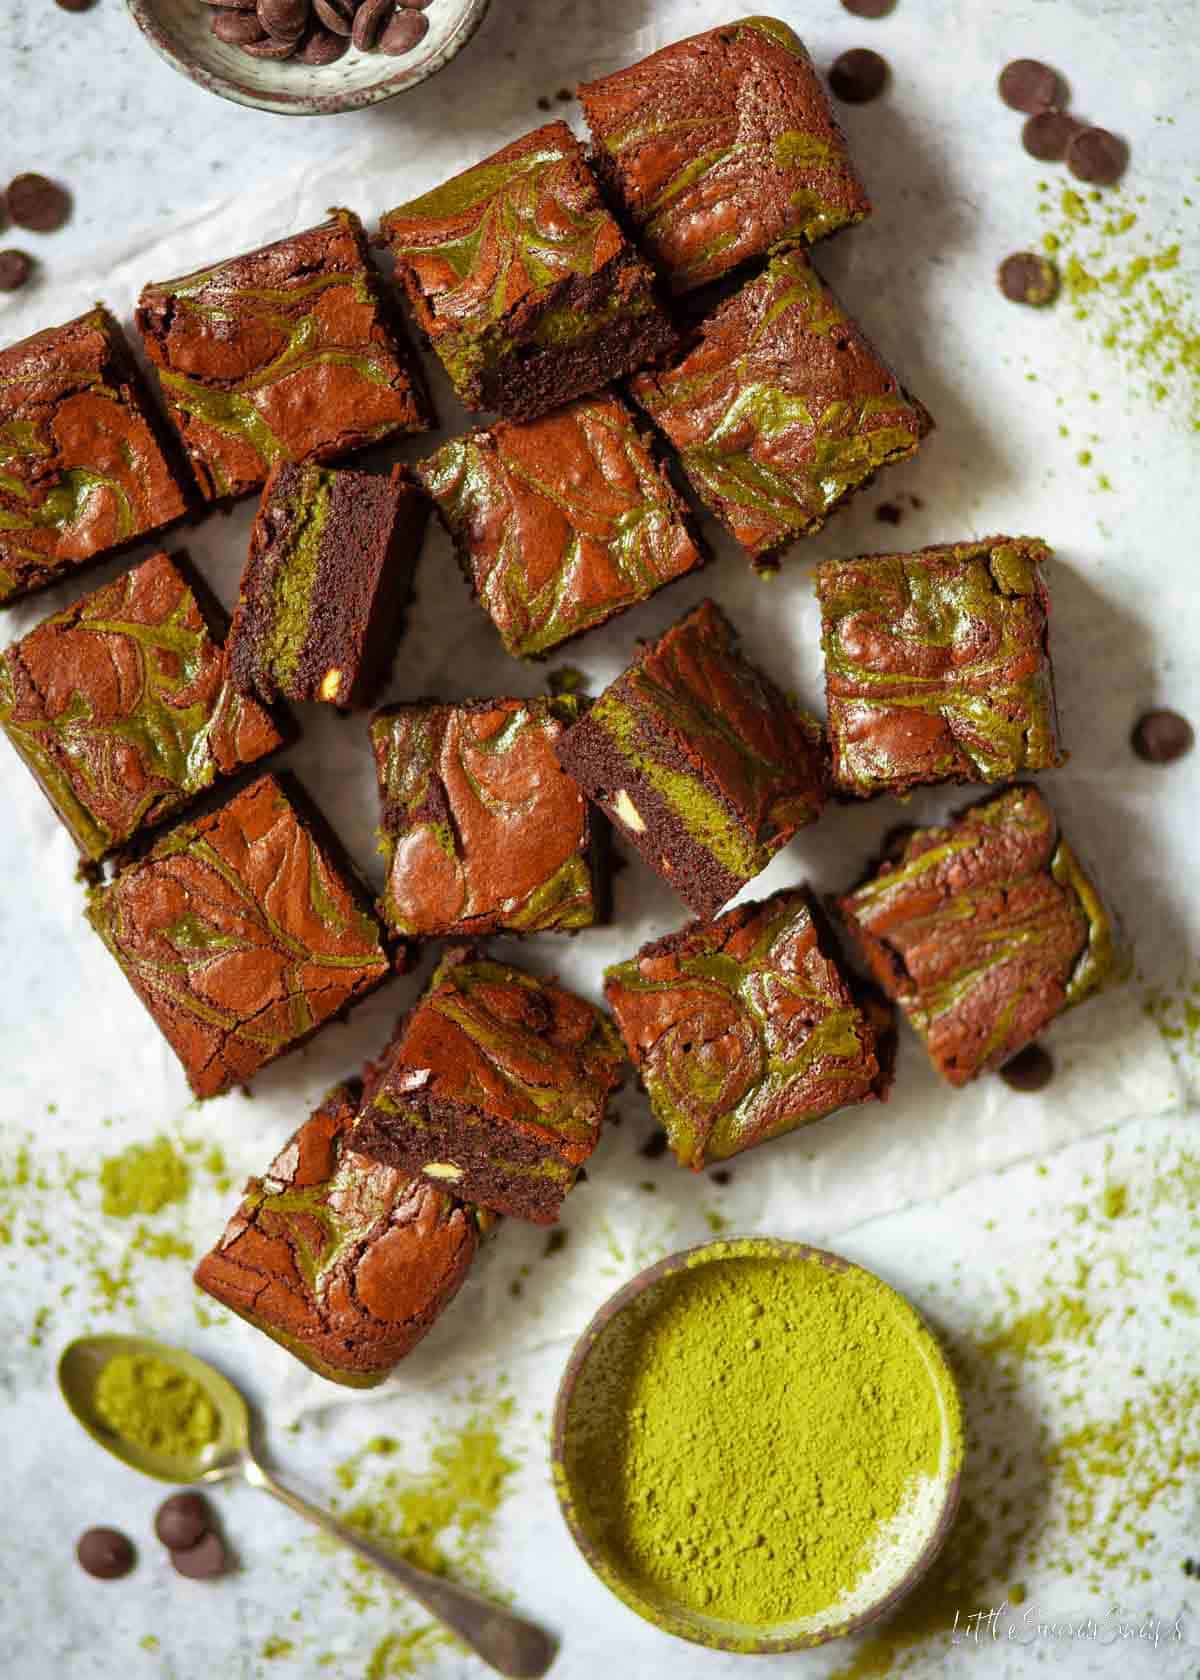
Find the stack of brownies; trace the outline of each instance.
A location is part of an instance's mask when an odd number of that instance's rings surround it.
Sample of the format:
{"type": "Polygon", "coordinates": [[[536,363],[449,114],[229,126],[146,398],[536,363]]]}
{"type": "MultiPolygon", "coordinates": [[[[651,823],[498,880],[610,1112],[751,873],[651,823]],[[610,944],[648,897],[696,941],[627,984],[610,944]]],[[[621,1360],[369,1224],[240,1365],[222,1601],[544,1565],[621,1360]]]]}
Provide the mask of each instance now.
{"type": "Polygon", "coordinates": [[[390,477],[337,465],[355,451],[428,428],[433,414],[397,309],[350,211],[258,251],[143,290],[136,319],[165,407],[164,420],[105,308],[0,353],[0,602],[16,601],[215,503],[261,494],[231,626],[184,561],[158,553],[48,619],[0,655],[0,723],[76,840],[93,878],[86,912],[204,1098],[244,1083],[410,963],[419,940],[451,941],[426,991],[361,1078],[336,1087],[247,1194],[196,1281],[329,1378],[360,1386],[380,1381],[455,1295],[496,1215],[551,1223],[599,1138],[609,1095],[632,1060],[677,1160],[696,1171],[851,1103],[885,1098],[892,1079],[892,1002],[899,1003],[951,1084],[1001,1065],[1113,969],[1112,929],[1097,893],[1031,785],[1010,786],[943,827],[907,831],[838,909],[876,984],[845,972],[820,907],[802,887],[724,908],[826,804],[948,782],[998,783],[1060,764],[1040,541],[1003,538],[819,565],[828,728],[800,709],[749,659],[720,608],[705,600],[637,656],[593,704],[576,694],[390,705],[371,720],[387,881],[375,905],[329,826],[291,777],[245,773],[295,733],[287,702],[366,708],[387,683],[429,509],[445,522],[474,593],[514,658],[540,658],[706,562],[689,495],[764,569],[887,465],[913,455],[932,423],[818,277],[805,247],[866,217],[869,204],[808,54],[785,24],[758,16],[704,33],[579,90],[595,150],[552,122],[382,219],[380,231],[416,324],[467,408],[500,416],[390,477]],[[492,959],[477,942],[491,934],[575,933],[606,919],[609,822],[697,918],[606,972],[608,1015],[554,983],[492,959]]]}

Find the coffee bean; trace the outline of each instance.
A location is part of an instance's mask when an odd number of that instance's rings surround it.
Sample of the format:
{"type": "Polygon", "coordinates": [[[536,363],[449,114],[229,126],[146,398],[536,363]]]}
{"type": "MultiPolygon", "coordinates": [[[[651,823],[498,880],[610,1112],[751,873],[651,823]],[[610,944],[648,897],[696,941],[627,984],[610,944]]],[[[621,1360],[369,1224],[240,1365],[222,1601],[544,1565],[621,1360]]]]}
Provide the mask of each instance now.
{"type": "Polygon", "coordinates": [[[0,250],[0,292],[11,292],[17,290],[29,280],[33,267],[32,259],[24,252],[16,249],[0,250]]]}
{"type": "Polygon", "coordinates": [[[1059,287],[1058,271],[1049,259],[1036,253],[1022,252],[1012,254],[1004,259],[997,272],[998,284],[1005,297],[1014,302],[1039,307],[1049,304],[1057,295],[1059,287]]]}
{"type": "Polygon", "coordinates": [[[1039,61],[1031,59],[1018,59],[1007,64],[1001,72],[997,84],[1000,98],[1011,108],[1031,115],[1065,103],[1065,90],[1056,71],[1039,61]]]}
{"type": "Polygon", "coordinates": [[[1062,161],[1069,143],[1083,126],[1067,113],[1055,110],[1047,110],[1030,116],[1023,125],[1021,137],[1024,150],[1039,161],[1062,161]]]}
{"type": "Polygon", "coordinates": [[[853,15],[862,19],[877,20],[889,14],[894,8],[897,0],[842,0],[843,8],[853,15]]]}
{"type": "Polygon", "coordinates": [[[54,232],[64,224],[70,214],[71,200],[65,189],[38,173],[24,173],[15,177],[8,187],[5,196],[9,218],[16,224],[37,232],[54,232]]]}
{"type": "Polygon", "coordinates": [[[178,1573],[192,1579],[213,1579],[225,1574],[229,1566],[229,1559],[223,1542],[218,1534],[210,1530],[198,1543],[188,1548],[172,1550],[170,1554],[172,1563],[178,1573]]]}
{"type": "Polygon", "coordinates": [[[1066,150],[1066,165],[1077,179],[1096,185],[1111,185],[1119,179],[1125,168],[1128,157],[1126,145],[1115,135],[1100,128],[1083,128],[1071,139],[1066,150]]]}
{"type": "Polygon", "coordinates": [[[651,1133],[640,1149],[640,1154],[647,1159],[658,1159],[665,1153],[668,1147],[668,1140],[666,1130],[658,1129],[651,1133]]]}
{"type": "Polygon", "coordinates": [[[349,37],[318,27],[310,33],[298,55],[299,61],[314,66],[325,66],[338,61],[349,51],[350,45],[349,37]]]}
{"type": "Polygon", "coordinates": [[[206,1499],[198,1492],[182,1492],[168,1498],[159,1508],[155,1516],[154,1527],[157,1537],[168,1550],[186,1550],[196,1545],[212,1528],[212,1512],[206,1499]]]}
{"type": "Polygon", "coordinates": [[[837,98],[847,103],[864,103],[874,99],[881,93],[888,77],[888,67],[886,61],[872,50],[859,48],[846,51],[835,60],[829,72],[830,87],[837,98]]]}
{"type": "Polygon", "coordinates": [[[395,0],[364,0],[355,13],[352,29],[352,41],[360,51],[372,51],[388,16],[393,10],[395,0]]]}
{"type": "Polygon", "coordinates": [[[1189,721],[1179,713],[1168,709],[1154,709],[1142,715],[1134,726],[1130,739],[1133,751],[1146,762],[1156,764],[1168,764],[1176,761],[1191,750],[1195,742],[1195,732],[1189,721]]]}
{"type": "Polygon", "coordinates": [[[212,34],[227,44],[244,45],[267,39],[256,15],[245,12],[222,11],[213,16],[211,27],[212,34]]]}
{"type": "Polygon", "coordinates": [[[99,1579],[116,1579],[128,1574],[135,1564],[136,1554],[132,1542],[119,1531],[105,1526],[87,1530],[77,1542],[76,1553],[79,1563],[87,1573],[99,1579]]]}
{"type": "Polygon", "coordinates": [[[334,34],[349,39],[353,13],[340,6],[333,0],[313,0],[313,8],[320,22],[326,29],[334,34]]]}
{"type": "Polygon", "coordinates": [[[1034,1093],[1046,1087],[1054,1075],[1054,1064],[1051,1055],[1039,1045],[1031,1044],[1021,1050],[1000,1068],[1000,1075],[1011,1089],[1023,1093],[1034,1093]]]}
{"type": "Polygon", "coordinates": [[[309,0],[258,0],[257,13],[259,21],[266,33],[280,41],[299,41],[303,36],[309,22],[310,12],[309,0]]]}

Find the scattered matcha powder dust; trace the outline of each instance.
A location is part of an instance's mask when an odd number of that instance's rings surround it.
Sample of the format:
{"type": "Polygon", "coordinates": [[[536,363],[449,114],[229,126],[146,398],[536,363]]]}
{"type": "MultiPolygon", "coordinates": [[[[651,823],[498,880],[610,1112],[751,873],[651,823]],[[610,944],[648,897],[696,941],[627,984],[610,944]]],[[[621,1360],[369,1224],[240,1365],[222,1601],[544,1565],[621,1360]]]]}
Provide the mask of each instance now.
{"type": "Polygon", "coordinates": [[[167,1137],[161,1135],[148,1144],[134,1143],[121,1152],[102,1161],[99,1174],[102,1212],[110,1217],[129,1218],[136,1214],[156,1214],[168,1205],[184,1201],[189,1191],[191,1176],[187,1162],[181,1152],[167,1137]]]}
{"type": "Polygon", "coordinates": [[[563,1470],[581,1524],[612,1564],[611,1574],[641,1601],[661,1601],[763,1630],[802,1618],[854,1613],[894,1581],[896,1558],[931,1532],[940,1506],[940,1476],[956,1467],[960,1451],[957,1404],[927,1331],[884,1284],[857,1269],[835,1270],[815,1259],[779,1261],[751,1243],[730,1242],[707,1260],[673,1273],[609,1328],[583,1372],[575,1397],[563,1470]]]}
{"type": "Polygon", "coordinates": [[[218,1436],[218,1414],[199,1384],[176,1366],[151,1355],[118,1355],[106,1363],[98,1380],[94,1396],[97,1415],[120,1439],[145,1450],[181,1458],[195,1458],[218,1436]]]}

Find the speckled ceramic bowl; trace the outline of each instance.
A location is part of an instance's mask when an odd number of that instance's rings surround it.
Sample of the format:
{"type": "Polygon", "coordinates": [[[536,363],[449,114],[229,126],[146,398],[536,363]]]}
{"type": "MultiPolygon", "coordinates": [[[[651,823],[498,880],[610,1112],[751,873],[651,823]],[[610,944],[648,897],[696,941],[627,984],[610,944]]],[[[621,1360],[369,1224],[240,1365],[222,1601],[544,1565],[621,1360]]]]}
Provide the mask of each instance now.
{"type": "Polygon", "coordinates": [[[958,1503],[963,1430],[961,1404],[956,1384],[937,1339],[910,1303],[875,1276],[830,1252],[772,1238],[746,1237],[725,1239],[673,1254],[642,1272],[601,1307],[576,1344],[560,1384],[552,1427],[552,1470],[560,1505],[571,1533],[590,1567],[621,1600],[646,1620],[683,1639],[706,1646],[749,1654],[769,1654],[803,1649],[858,1632],[893,1609],[927,1571],[949,1533],[958,1503]],[[883,1290],[898,1327],[910,1338],[929,1374],[930,1392],[942,1424],[939,1473],[919,1493],[907,1518],[872,1565],[867,1579],[830,1612],[770,1628],[704,1615],[648,1588],[632,1574],[601,1533],[591,1527],[586,1506],[573,1482],[571,1443],[611,1439],[610,1419],[621,1404],[623,1357],[639,1327],[684,1273],[711,1262],[744,1260],[770,1260],[782,1267],[816,1263],[838,1272],[870,1278],[883,1290]]]}
{"type": "Polygon", "coordinates": [[[471,39],[487,10],[490,0],[433,0],[425,13],[430,30],[412,52],[400,58],[351,50],[336,64],[315,68],[293,61],[258,60],[217,39],[211,32],[213,9],[201,0],[126,0],[129,12],[151,45],[168,63],[208,91],[240,104],[288,115],[324,115],[360,108],[395,96],[419,84],[445,66],[471,39]]]}

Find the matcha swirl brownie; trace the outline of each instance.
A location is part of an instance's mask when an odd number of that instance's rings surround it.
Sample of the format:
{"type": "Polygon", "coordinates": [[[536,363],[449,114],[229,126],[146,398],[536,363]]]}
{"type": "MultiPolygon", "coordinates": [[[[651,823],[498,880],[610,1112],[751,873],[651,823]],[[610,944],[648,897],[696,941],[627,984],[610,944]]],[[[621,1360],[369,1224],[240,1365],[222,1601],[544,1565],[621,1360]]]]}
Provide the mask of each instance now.
{"type": "Polygon", "coordinates": [[[619,1082],[624,1057],[618,1035],[605,1014],[555,983],[487,958],[469,947],[452,947],[439,964],[422,999],[399,1026],[379,1065],[350,1146],[387,1164],[414,1173],[481,1206],[537,1223],[554,1223],[564,1197],[597,1144],[609,1095],[619,1082]]]}
{"type": "Polygon", "coordinates": [[[258,488],[278,461],[334,460],[378,442],[427,428],[431,412],[396,314],[389,306],[356,215],[337,208],[325,223],[178,279],[149,284],[142,291],[135,319],[168,407],[206,499],[233,498],[258,488]]]}
{"type": "Polygon", "coordinates": [[[636,956],[605,971],[605,994],[660,1124],[679,1163],[697,1171],[853,1103],[887,1095],[891,1080],[889,1036],[856,1000],[833,958],[823,949],[807,893],[794,888],[757,903],[741,905],[710,922],[698,922],[643,947],[636,956]]]}
{"type": "Polygon", "coordinates": [[[703,602],[645,650],[564,736],[557,749],[564,768],[696,914],[711,917],[769,863],[799,828],[819,818],[826,800],[827,778],[821,727],[740,654],[732,626],[712,601],[703,602]]]}
{"type": "Polygon", "coordinates": [[[652,274],[606,208],[579,145],[566,123],[544,125],[430,192],[383,215],[380,227],[417,321],[468,409],[493,409],[511,419],[531,419],[631,371],[667,348],[674,330],[656,300],[652,274]]]}
{"type": "Polygon", "coordinates": [[[1008,1061],[1064,1010],[1084,1001],[1119,972],[1113,924],[1093,883],[1061,833],[1051,809],[1034,787],[1021,785],[970,808],[949,825],[913,830],[895,860],[882,862],[863,884],[837,900],[838,908],[880,985],[904,1010],[942,1076],[956,1086],[1008,1061]]]}
{"type": "Polygon", "coordinates": [[[833,779],[838,789],[864,797],[883,792],[901,795],[920,784],[947,781],[996,781],[1062,764],[1048,639],[1050,602],[1040,567],[1051,551],[1038,539],[1000,537],[969,543],[931,547],[918,552],[824,561],[817,566],[816,587],[821,606],[833,779]]]}
{"type": "Polygon", "coordinates": [[[165,443],[166,434],[117,322],[101,304],[63,326],[42,331],[0,352],[0,607],[76,572],[80,567],[160,531],[187,513],[192,488],[165,443]]]}
{"type": "Polygon", "coordinates": [[[361,1102],[361,1085],[337,1085],[277,1155],[261,1178],[252,1178],[218,1242],[195,1269],[196,1284],[328,1380],[352,1388],[374,1387],[424,1336],[464,1283],[489,1218],[429,1182],[369,1159],[348,1147],[348,1138],[361,1102]]]}
{"type": "Polygon", "coordinates": [[[819,76],[803,44],[786,24],[772,17],[748,17],[672,44],[630,67],[580,87],[577,91],[596,145],[593,162],[636,235],[678,293],[717,279],[748,260],[793,243],[810,243],[864,218],[871,209],[819,76]]]}
{"type": "Polygon", "coordinates": [[[755,565],[769,567],[790,544],[819,530],[834,510],[873,478],[880,468],[912,457],[933,424],[926,409],[902,388],[896,376],[823,283],[801,250],[780,254],[688,330],[681,351],[630,381],[631,392],[676,449],[697,496],[733,535],[755,565]]]}

